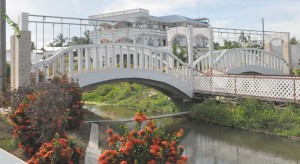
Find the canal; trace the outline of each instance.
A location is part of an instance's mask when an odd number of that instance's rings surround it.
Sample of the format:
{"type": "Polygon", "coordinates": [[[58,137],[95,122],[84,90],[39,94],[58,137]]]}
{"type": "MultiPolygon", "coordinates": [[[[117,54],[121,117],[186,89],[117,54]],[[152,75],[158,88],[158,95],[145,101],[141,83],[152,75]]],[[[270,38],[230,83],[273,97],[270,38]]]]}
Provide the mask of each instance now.
{"type": "MultiPolygon", "coordinates": [[[[186,131],[181,144],[185,147],[185,155],[189,155],[190,163],[201,164],[276,164],[296,164],[300,163],[300,141],[293,141],[285,138],[252,132],[235,129],[221,126],[211,125],[204,123],[193,123],[185,117],[172,117],[168,118],[158,119],[158,125],[164,128],[167,132],[171,133],[182,128],[186,131]]],[[[112,119],[128,119],[133,118],[135,111],[134,111],[116,106],[106,105],[108,106],[85,106],[90,110],[104,117],[112,119]]],[[[130,126],[134,123],[127,123],[130,126]]]]}

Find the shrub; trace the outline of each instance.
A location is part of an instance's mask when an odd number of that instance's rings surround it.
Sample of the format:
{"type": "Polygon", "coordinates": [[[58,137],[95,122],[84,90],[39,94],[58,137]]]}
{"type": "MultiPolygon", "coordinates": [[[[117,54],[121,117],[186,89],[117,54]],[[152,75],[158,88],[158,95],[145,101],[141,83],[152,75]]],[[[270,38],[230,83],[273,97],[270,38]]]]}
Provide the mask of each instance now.
{"type": "Polygon", "coordinates": [[[299,68],[295,68],[293,71],[294,75],[299,76],[300,74],[300,69],[299,68]]]}
{"type": "Polygon", "coordinates": [[[20,102],[18,106],[12,110],[9,116],[14,127],[14,137],[17,139],[19,147],[23,149],[28,157],[30,156],[38,150],[42,143],[51,141],[56,133],[63,135],[66,129],[73,129],[80,126],[83,120],[83,113],[81,97],[81,91],[78,85],[72,81],[69,83],[66,78],[58,79],[60,78],[55,78],[54,80],[31,88],[27,88],[19,91],[20,92],[13,97],[16,102],[20,102]]]}
{"type": "Polygon", "coordinates": [[[154,121],[150,120],[146,123],[145,129],[140,129],[142,122],[146,120],[146,116],[140,112],[136,114],[134,120],[136,123],[135,129],[130,132],[124,127],[122,137],[114,133],[112,129],[108,129],[106,133],[110,136],[107,140],[110,146],[114,148],[113,150],[106,150],[100,155],[98,160],[99,164],[114,163],[120,163],[124,164],[129,163],[168,163],[184,163],[189,159],[185,156],[182,156],[184,149],[182,146],[178,145],[182,138],[183,133],[183,129],[175,133],[171,136],[169,135],[165,135],[163,130],[159,129],[154,121]]]}
{"type": "Polygon", "coordinates": [[[54,138],[51,142],[43,143],[38,152],[28,161],[27,162],[28,164],[45,163],[58,164],[62,164],[79,163],[79,161],[83,156],[82,157],[82,152],[76,145],[74,141],[70,140],[65,136],[60,138],[58,134],[56,134],[54,138]]]}

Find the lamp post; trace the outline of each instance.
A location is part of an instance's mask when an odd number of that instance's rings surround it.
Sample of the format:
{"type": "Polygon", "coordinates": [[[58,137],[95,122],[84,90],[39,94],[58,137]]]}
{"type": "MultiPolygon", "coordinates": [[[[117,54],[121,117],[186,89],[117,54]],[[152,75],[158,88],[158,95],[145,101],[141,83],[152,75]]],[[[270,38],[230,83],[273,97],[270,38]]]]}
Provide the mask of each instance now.
{"type": "MultiPolygon", "coordinates": [[[[5,19],[1,19],[0,17],[0,91],[3,91],[3,93],[6,89],[6,77],[5,72],[6,72],[5,68],[6,64],[6,23],[5,19]]],[[[0,0],[0,7],[1,13],[5,15],[6,13],[6,0],[0,0]]]]}

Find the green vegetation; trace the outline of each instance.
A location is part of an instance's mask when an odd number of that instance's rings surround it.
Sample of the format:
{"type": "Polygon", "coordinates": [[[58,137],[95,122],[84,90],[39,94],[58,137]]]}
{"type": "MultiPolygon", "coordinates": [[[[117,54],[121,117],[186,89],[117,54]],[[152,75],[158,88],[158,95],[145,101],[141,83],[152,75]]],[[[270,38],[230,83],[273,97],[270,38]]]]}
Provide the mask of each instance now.
{"type": "Polygon", "coordinates": [[[300,42],[295,38],[297,37],[292,37],[290,40],[291,44],[298,44],[300,42]]]}
{"type": "Polygon", "coordinates": [[[126,83],[118,83],[116,84],[111,84],[103,85],[98,87],[92,91],[83,93],[83,99],[86,104],[113,104],[131,108],[144,110],[149,111],[157,111],[166,113],[172,111],[177,111],[178,109],[174,103],[166,96],[158,91],[148,87],[138,84],[132,83],[134,84],[126,83]]]}
{"type": "Polygon", "coordinates": [[[8,120],[6,119],[4,115],[0,114],[0,148],[1,148],[11,153],[17,148],[17,143],[13,137],[12,135],[13,133],[13,128],[10,124],[8,120]]]}
{"type": "Polygon", "coordinates": [[[300,74],[300,69],[298,68],[294,68],[293,73],[295,76],[299,76],[300,74]]]}
{"type": "Polygon", "coordinates": [[[241,100],[236,104],[228,103],[229,102],[222,103],[218,101],[207,101],[199,104],[195,104],[190,115],[191,118],[196,121],[206,121],[212,123],[233,127],[250,130],[255,130],[287,137],[300,137],[300,110],[293,105],[289,105],[284,108],[279,108],[275,106],[275,104],[268,102],[262,102],[257,100],[251,99],[247,99],[241,100]]]}

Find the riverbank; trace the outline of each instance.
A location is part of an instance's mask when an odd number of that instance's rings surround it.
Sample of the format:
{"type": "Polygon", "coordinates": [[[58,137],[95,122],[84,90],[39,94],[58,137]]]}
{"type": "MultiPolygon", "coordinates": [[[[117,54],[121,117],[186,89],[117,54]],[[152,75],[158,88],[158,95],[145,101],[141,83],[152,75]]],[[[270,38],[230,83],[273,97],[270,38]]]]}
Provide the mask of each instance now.
{"type": "Polygon", "coordinates": [[[146,86],[134,83],[128,83],[124,82],[122,83],[110,84],[102,85],[98,87],[91,91],[84,92],[83,97],[85,104],[100,105],[104,105],[111,104],[120,106],[133,109],[146,111],[151,112],[167,113],[178,112],[178,108],[172,100],[167,96],[156,90],[146,86]]]}
{"type": "Polygon", "coordinates": [[[252,99],[245,99],[239,101],[235,104],[227,102],[221,102],[213,100],[207,101],[200,103],[194,104],[194,105],[189,115],[190,118],[195,121],[204,121],[210,123],[231,127],[260,132],[276,135],[287,137],[298,140],[300,140],[300,109],[294,105],[288,105],[285,107],[276,107],[274,103],[260,101],[252,99]]]}

